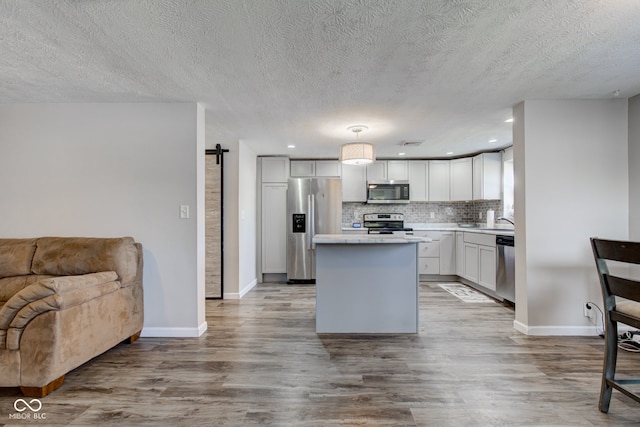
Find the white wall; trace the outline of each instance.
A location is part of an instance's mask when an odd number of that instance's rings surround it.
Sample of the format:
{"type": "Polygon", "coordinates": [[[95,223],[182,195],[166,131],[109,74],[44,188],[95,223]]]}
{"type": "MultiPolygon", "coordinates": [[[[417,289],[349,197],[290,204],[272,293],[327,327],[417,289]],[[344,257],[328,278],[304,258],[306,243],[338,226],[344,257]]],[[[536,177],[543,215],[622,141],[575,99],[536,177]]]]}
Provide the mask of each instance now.
{"type": "Polygon", "coordinates": [[[131,235],[144,246],[145,325],[143,336],[196,336],[205,331],[204,304],[199,302],[204,286],[198,254],[202,249],[197,237],[202,204],[199,194],[204,187],[200,174],[204,167],[204,114],[196,103],[153,104],[42,104],[0,105],[0,237],[27,237],[48,235],[109,237],[131,235]],[[191,206],[191,219],[179,219],[179,207],[182,203],[191,206]]]}
{"type": "Polygon", "coordinates": [[[588,237],[595,236],[626,239],[629,233],[629,199],[627,101],[623,99],[609,100],[526,101],[514,108],[514,152],[516,191],[516,329],[532,335],[576,335],[593,333],[594,329],[583,315],[582,307],[585,301],[602,301],[588,237]]]}
{"type": "Polygon", "coordinates": [[[640,241],[640,95],[637,95],[629,100],[629,117],[628,121],[629,125],[629,199],[630,206],[629,231],[629,237],[631,240],[640,241]]]}
{"type": "Polygon", "coordinates": [[[256,154],[248,147],[244,141],[239,141],[235,144],[223,147],[229,149],[229,153],[225,154],[224,165],[224,279],[224,299],[240,299],[257,284],[256,261],[257,227],[256,213],[256,154]]]}
{"type": "Polygon", "coordinates": [[[248,147],[244,141],[240,141],[240,145],[239,168],[240,172],[239,185],[240,190],[239,205],[240,214],[239,225],[239,249],[240,269],[239,274],[240,292],[240,296],[244,295],[252,289],[257,283],[256,259],[257,237],[257,200],[256,179],[257,155],[252,149],[248,147]]]}

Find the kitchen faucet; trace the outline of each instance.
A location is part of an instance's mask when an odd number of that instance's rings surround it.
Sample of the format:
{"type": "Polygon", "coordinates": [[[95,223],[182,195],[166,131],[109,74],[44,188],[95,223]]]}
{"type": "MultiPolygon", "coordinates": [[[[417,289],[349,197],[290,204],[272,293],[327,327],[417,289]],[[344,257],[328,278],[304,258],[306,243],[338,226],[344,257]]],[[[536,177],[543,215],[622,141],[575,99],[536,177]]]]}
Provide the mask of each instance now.
{"type": "Polygon", "coordinates": [[[504,220],[510,223],[515,226],[514,222],[511,220],[505,217],[501,217],[496,220],[504,220]]]}

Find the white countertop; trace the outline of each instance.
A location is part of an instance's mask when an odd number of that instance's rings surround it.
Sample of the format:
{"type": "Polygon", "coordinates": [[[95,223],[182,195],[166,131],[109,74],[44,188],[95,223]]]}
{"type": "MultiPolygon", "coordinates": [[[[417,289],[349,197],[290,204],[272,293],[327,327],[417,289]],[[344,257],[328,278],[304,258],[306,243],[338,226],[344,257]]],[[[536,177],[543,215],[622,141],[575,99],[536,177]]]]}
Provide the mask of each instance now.
{"type": "Polygon", "coordinates": [[[408,235],[388,234],[316,234],[313,239],[313,243],[318,244],[402,244],[411,243],[416,244],[422,242],[431,242],[432,239],[425,237],[421,237],[408,235]]]}

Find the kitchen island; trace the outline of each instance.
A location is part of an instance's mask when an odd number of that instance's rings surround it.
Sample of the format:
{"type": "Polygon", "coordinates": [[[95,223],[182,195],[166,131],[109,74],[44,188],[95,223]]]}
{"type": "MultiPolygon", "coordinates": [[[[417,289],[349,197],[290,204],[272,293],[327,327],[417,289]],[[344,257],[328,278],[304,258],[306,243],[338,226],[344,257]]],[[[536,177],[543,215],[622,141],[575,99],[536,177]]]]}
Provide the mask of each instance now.
{"type": "Polygon", "coordinates": [[[430,240],[424,238],[402,235],[373,235],[319,234],[312,239],[316,247],[316,333],[418,333],[419,329],[418,309],[419,297],[418,254],[418,243],[430,240]]]}

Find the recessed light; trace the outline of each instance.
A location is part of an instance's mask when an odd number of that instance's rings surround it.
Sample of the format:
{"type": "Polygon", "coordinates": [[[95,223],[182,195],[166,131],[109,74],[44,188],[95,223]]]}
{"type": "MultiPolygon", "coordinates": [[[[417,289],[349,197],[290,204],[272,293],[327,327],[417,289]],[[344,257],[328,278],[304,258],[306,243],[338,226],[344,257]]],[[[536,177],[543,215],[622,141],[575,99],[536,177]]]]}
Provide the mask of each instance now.
{"type": "Polygon", "coordinates": [[[446,155],[451,155],[454,153],[450,151],[451,152],[447,152],[446,155]]]}
{"type": "Polygon", "coordinates": [[[288,145],[287,148],[291,148],[289,149],[295,148],[295,145],[288,145]]]}
{"type": "Polygon", "coordinates": [[[487,142],[492,143],[493,143],[497,142],[497,139],[492,139],[487,142]]]}
{"type": "Polygon", "coordinates": [[[404,152],[399,152],[398,154],[399,156],[403,156],[407,154],[404,152]]]}
{"type": "Polygon", "coordinates": [[[510,119],[505,120],[505,123],[511,123],[515,120],[512,118],[508,118],[510,119]]]}

